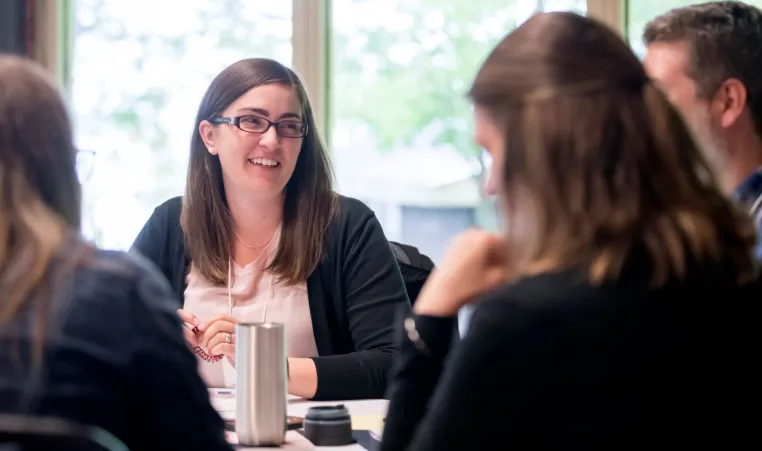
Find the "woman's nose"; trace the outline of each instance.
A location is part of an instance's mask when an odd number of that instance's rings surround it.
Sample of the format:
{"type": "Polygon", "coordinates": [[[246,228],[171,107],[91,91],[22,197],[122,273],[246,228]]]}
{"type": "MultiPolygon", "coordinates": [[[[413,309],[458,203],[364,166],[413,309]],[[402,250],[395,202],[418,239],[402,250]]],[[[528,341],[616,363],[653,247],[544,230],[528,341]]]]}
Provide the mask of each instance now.
{"type": "Polygon", "coordinates": [[[270,148],[274,148],[278,146],[280,138],[277,132],[277,127],[271,126],[268,130],[262,133],[260,140],[260,145],[270,148]]]}

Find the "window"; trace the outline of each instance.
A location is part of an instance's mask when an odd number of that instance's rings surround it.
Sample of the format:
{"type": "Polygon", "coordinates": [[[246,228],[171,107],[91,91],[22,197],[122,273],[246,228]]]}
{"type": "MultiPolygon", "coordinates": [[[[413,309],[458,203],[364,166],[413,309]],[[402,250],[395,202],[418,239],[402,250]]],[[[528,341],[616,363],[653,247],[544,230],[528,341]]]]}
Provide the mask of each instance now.
{"type": "MultiPolygon", "coordinates": [[[[646,50],[642,40],[642,34],[646,24],[652,19],[672,9],[691,5],[702,2],[698,0],[629,0],[626,5],[627,9],[627,37],[635,53],[642,57],[645,55],[646,50]]],[[[747,0],[744,2],[758,7],[762,7],[762,0],[747,0]]]]}
{"type": "Polygon", "coordinates": [[[452,236],[470,226],[496,228],[494,208],[482,194],[482,175],[489,163],[484,154],[471,140],[471,106],[464,96],[478,67],[497,41],[536,11],[569,10],[585,13],[586,0],[529,1],[483,0],[333,0],[331,47],[332,54],[330,110],[331,124],[331,149],[340,192],[365,201],[374,209],[389,239],[413,245],[436,261],[452,236]]]}
{"type": "Polygon", "coordinates": [[[263,2],[242,0],[76,0],[73,12],[73,50],[71,54],[71,98],[79,147],[90,162],[82,169],[89,174],[84,184],[84,233],[103,247],[127,249],[157,204],[183,191],[187,167],[189,139],[196,109],[206,87],[219,71],[238,59],[257,56],[270,57],[294,67],[303,75],[313,98],[327,100],[331,149],[340,193],[366,201],[377,213],[389,238],[416,246],[436,260],[449,239],[460,230],[473,225],[494,229],[497,225],[493,206],[482,195],[482,175],[491,162],[471,141],[471,107],[464,95],[480,63],[497,41],[536,11],[563,10],[586,11],[586,0],[333,0],[329,2],[302,0],[263,2]],[[325,12],[329,6],[327,47],[323,47],[323,25],[317,12],[325,12]],[[330,82],[328,92],[321,92],[321,76],[330,82]],[[299,34],[291,36],[297,20],[299,34]],[[325,63],[324,54],[330,54],[330,66],[325,63]]]}
{"type": "Polygon", "coordinates": [[[128,248],[155,207],[164,200],[182,193],[185,181],[190,137],[198,104],[209,83],[224,67],[239,59],[256,56],[270,57],[290,66],[292,55],[292,18],[291,1],[267,2],[267,8],[259,8],[263,3],[244,0],[77,0],[74,11],[74,41],[71,96],[78,148],[94,152],[88,179],[84,181],[83,232],[106,248],[128,248]]]}

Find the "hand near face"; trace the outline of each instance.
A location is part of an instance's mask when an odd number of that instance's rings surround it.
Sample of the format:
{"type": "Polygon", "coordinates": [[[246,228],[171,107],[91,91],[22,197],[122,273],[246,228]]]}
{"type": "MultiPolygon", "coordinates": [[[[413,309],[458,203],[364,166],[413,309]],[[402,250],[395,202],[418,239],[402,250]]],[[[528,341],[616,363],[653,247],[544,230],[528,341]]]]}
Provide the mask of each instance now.
{"type": "Polygon", "coordinates": [[[462,306],[470,303],[483,293],[507,281],[509,275],[506,243],[503,237],[480,230],[472,229],[462,233],[453,240],[447,250],[441,264],[431,274],[416,302],[414,309],[417,314],[436,316],[454,316],[462,306]]]}

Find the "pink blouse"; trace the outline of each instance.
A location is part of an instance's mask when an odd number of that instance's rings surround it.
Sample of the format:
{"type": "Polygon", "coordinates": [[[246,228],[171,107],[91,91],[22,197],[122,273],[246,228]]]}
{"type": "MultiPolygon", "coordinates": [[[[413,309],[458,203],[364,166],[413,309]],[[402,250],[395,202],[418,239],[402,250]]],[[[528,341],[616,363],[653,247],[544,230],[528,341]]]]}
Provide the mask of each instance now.
{"type": "MultiPolygon", "coordinates": [[[[287,286],[277,282],[277,276],[263,270],[274,257],[275,245],[271,244],[264,251],[265,255],[244,267],[232,263],[233,280],[231,285],[232,303],[232,316],[242,321],[251,322],[277,322],[286,324],[286,336],[287,356],[292,357],[314,357],[318,355],[313,332],[306,284],[287,286]]],[[[215,286],[196,271],[193,265],[187,278],[187,287],[184,293],[184,309],[194,314],[204,322],[220,314],[228,314],[228,286],[215,286]]],[[[235,387],[235,370],[226,358],[216,362],[207,362],[198,358],[200,375],[210,387],[235,387]]],[[[272,241],[277,244],[279,236],[272,241]]]]}

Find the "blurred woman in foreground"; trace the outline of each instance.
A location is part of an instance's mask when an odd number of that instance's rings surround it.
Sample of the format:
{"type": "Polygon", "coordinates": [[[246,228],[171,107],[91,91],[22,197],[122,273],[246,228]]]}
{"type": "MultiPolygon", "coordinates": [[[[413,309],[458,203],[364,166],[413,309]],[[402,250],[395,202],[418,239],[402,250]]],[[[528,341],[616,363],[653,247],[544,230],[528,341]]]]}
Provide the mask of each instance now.
{"type": "Polygon", "coordinates": [[[151,449],[214,450],[230,449],[224,438],[223,422],[210,405],[208,392],[196,370],[196,359],[186,347],[169,286],[148,263],[125,253],[100,251],[80,239],[80,188],[75,169],[76,152],[73,145],[71,126],[61,98],[50,79],[39,66],[16,57],[0,55],[0,413],[56,417],[100,427],[114,434],[133,450],[151,449]]]}
{"type": "Polygon", "coordinates": [[[549,449],[653,447],[654,443],[686,446],[716,439],[741,440],[750,432],[743,407],[756,406],[759,371],[753,361],[758,347],[759,290],[753,252],[756,237],[752,221],[726,201],[677,113],[649,81],[638,59],[621,39],[598,22],[570,13],[547,13],[534,16],[508,36],[492,51],[477,75],[469,95],[476,107],[476,140],[494,156],[491,183],[501,198],[508,227],[502,237],[471,230],[457,238],[417,299],[414,315],[407,318],[392,382],[391,400],[382,449],[430,450],[520,448],[549,449]],[[467,337],[450,351],[450,333],[459,307],[478,300],[467,337]]]}

